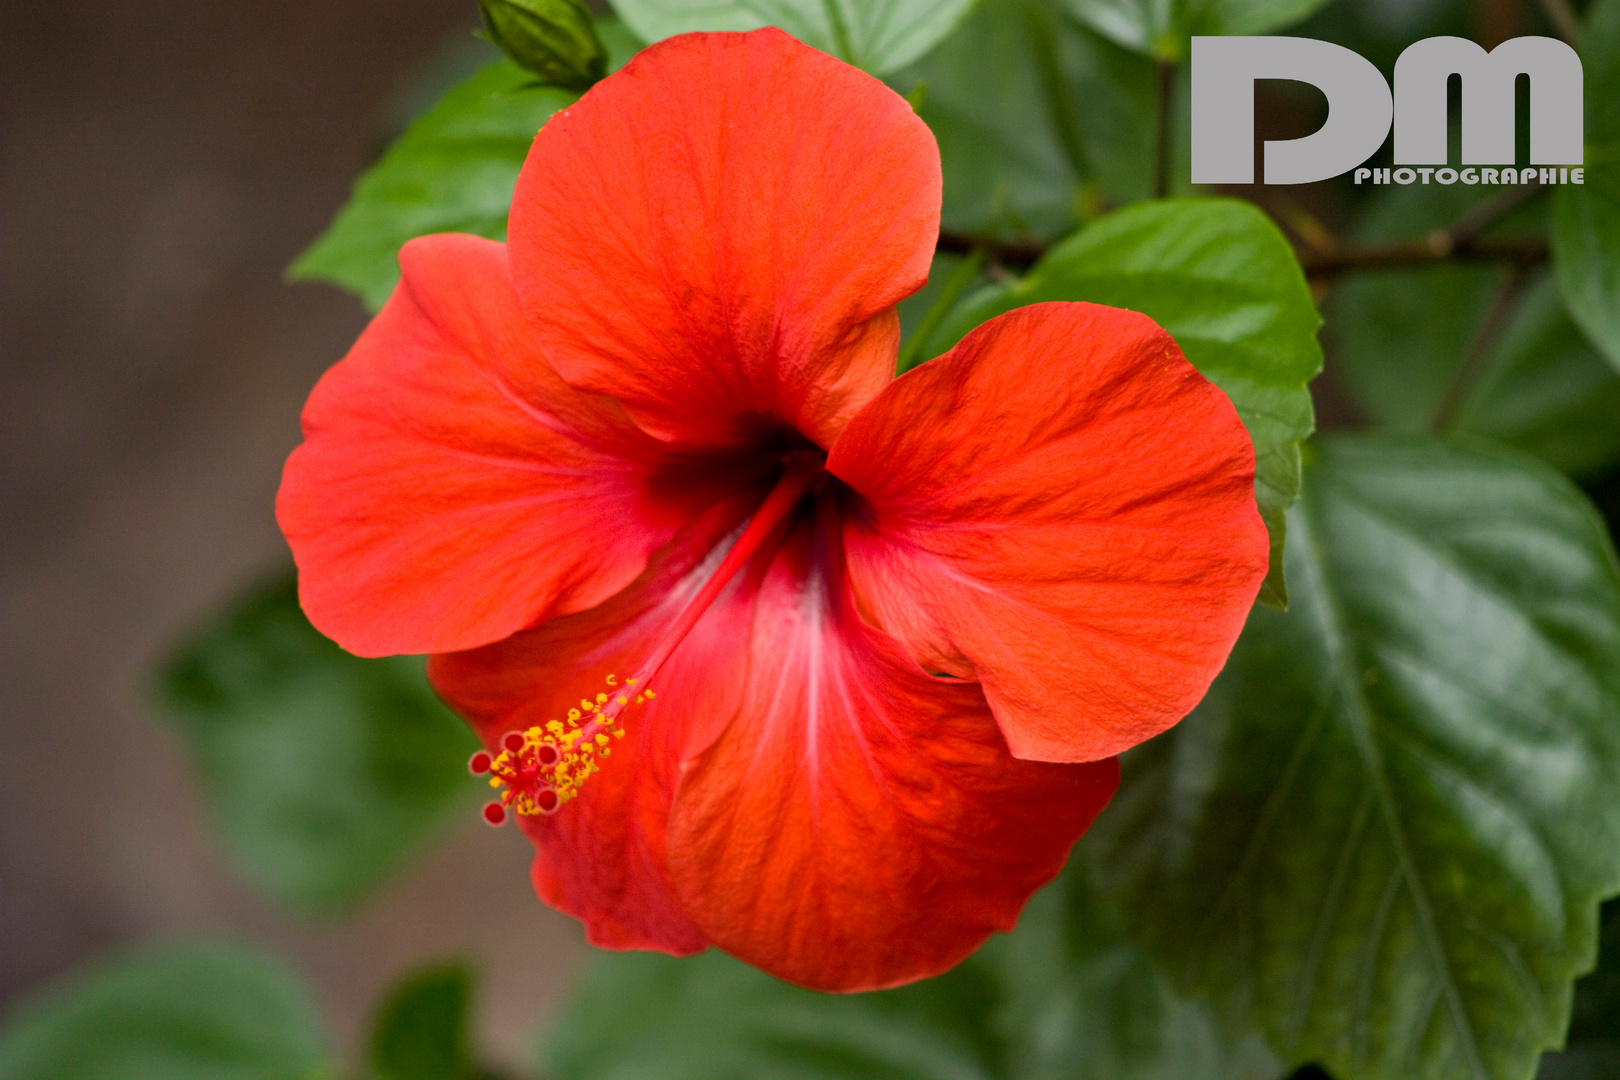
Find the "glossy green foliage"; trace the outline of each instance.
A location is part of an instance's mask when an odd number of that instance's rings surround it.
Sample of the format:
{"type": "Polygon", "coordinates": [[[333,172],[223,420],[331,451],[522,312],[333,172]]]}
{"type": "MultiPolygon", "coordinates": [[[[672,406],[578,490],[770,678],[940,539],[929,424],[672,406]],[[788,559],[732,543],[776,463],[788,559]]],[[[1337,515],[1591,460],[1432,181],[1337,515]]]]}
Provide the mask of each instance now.
{"type": "Polygon", "coordinates": [[[1063,0],[1074,14],[1122,46],[1169,61],[1180,61],[1186,59],[1192,35],[1268,34],[1298,22],[1325,6],[1328,0],[1063,0]]]}
{"type": "Polygon", "coordinates": [[[1065,14],[1053,0],[983,0],[960,30],[918,62],[890,76],[889,83],[904,94],[922,88],[920,113],[938,139],[945,181],[942,227],[946,232],[985,237],[1051,240],[1095,213],[1102,200],[1127,203],[1147,196],[1151,181],[1151,138],[1156,90],[1152,63],[1096,35],[1065,14]]]}
{"type": "Polygon", "coordinates": [[[534,75],[505,59],[484,68],[450,91],[391,145],[378,162],[361,175],[350,198],[326,232],[288,268],[290,279],[327,282],[359,295],[371,311],[382,307],[398,278],[397,250],[410,238],[435,232],[461,232],[502,239],[517,174],[537,131],[551,115],[577,98],[571,91],[536,84],[534,75]]]}
{"type": "Polygon", "coordinates": [[[438,701],[426,683],[420,658],[361,659],[345,652],[310,626],[298,605],[290,575],[251,592],[186,640],[160,673],[159,702],[181,738],[216,831],[233,860],[253,883],[295,910],[318,914],[344,909],[384,883],[409,855],[458,811],[470,812],[478,788],[464,766],[477,744],[465,726],[438,701]]]}
{"type": "Polygon", "coordinates": [[[1596,0],[1589,9],[1581,49],[1586,84],[1585,119],[1586,124],[1585,185],[1562,185],[1557,192],[1552,238],[1559,283],[1575,320],[1616,367],[1620,369],[1620,0],[1596,0]]]}
{"type": "Polygon", "coordinates": [[[902,990],[855,996],[830,996],[789,986],[713,950],[696,957],[679,960],[652,953],[601,954],[541,1050],[543,1069],[560,1080],[624,1080],[655,1076],[663,1080],[753,1080],[756,1076],[784,1080],[879,1080],[985,1080],[996,1075],[992,1047],[985,1045],[974,1019],[988,1003],[979,1000],[983,988],[964,972],[902,990]]]}
{"type": "Polygon", "coordinates": [[[472,1063],[469,1042],[469,1014],[472,997],[472,975],[464,965],[453,963],[427,967],[407,977],[388,994],[374,1022],[369,1041],[369,1080],[475,1080],[479,1073],[472,1063]]]}
{"type": "Polygon", "coordinates": [[[479,0],[487,35],[515,63],[533,73],[542,83],[579,91],[587,89],[606,74],[607,51],[596,32],[593,19],[577,0],[479,0]]]}
{"type": "Polygon", "coordinates": [[[642,39],[651,42],[682,33],[698,31],[746,31],[770,25],[779,27],[806,43],[875,74],[884,75],[916,60],[952,31],[966,15],[976,0],[614,0],[614,9],[642,39]]]}
{"type": "Polygon", "coordinates": [[[1120,918],[1096,893],[1088,867],[1087,842],[1082,842],[1059,880],[1032,898],[1013,933],[992,938],[975,958],[988,982],[998,988],[996,1009],[988,1016],[992,1031],[1002,1044],[1006,1080],[1270,1080],[1286,1073],[1258,1035],[1225,1032],[1207,1005],[1178,997],[1141,947],[1124,935],[1120,918]]]}
{"type": "Polygon", "coordinates": [[[1207,1007],[1175,998],[1140,948],[1120,938],[1114,917],[1093,893],[1083,865],[1077,862],[1027,906],[1014,933],[994,938],[973,958],[945,976],[900,989],[856,996],[832,996],[795,988],[714,951],[684,960],[649,954],[600,954],[566,1014],[554,1023],[542,1049],[542,1068],[557,1080],[759,1080],[1187,1080],[1272,1080],[1281,1070],[1262,1042],[1253,1037],[1234,1040],[1223,1034],[1207,1007]]]}
{"type": "MultiPolygon", "coordinates": [[[[1508,298],[1514,306],[1501,332],[1479,347],[1476,342],[1490,310],[1510,287],[1508,268],[1471,264],[1369,272],[1352,276],[1338,286],[1328,308],[1327,336],[1335,377],[1362,418],[1387,431],[1418,433],[1436,428],[1488,436],[1537,455],[1575,476],[1598,475],[1620,462],[1620,373],[1606,363],[1571,321],[1548,272],[1536,270],[1508,298]]],[[[1493,195],[1456,187],[1414,187],[1383,191],[1359,233],[1363,243],[1409,240],[1448,225],[1493,195]]],[[[1542,224],[1541,206],[1533,205],[1508,218],[1501,232],[1533,234],[1542,224]]]]}
{"type": "Polygon", "coordinates": [[[1544,1055],[1537,1080],[1611,1080],[1620,1075],[1620,900],[1610,900],[1603,908],[1599,962],[1597,970],[1581,979],[1576,985],[1573,1014],[1567,1044],[1563,1051],[1544,1055]]]}
{"type": "Polygon", "coordinates": [[[902,374],[930,356],[932,351],[929,347],[939,333],[941,327],[967,294],[983,283],[981,273],[984,264],[982,257],[939,253],[934,256],[926,286],[897,305],[903,335],[895,372],[902,374]]]}
{"type": "Polygon", "coordinates": [[[1553,280],[1543,273],[1527,284],[1518,307],[1494,348],[1489,353],[1477,380],[1460,403],[1452,429],[1486,435],[1536,454],[1577,477],[1603,473],[1620,463],[1620,373],[1607,366],[1570,319],[1553,280]]]}
{"type": "Polygon", "coordinates": [[[1569,318],[1550,275],[1538,272],[1527,284],[1510,320],[1471,371],[1461,370],[1472,349],[1473,327],[1462,325],[1452,337],[1432,332],[1437,326],[1482,316],[1503,283],[1501,271],[1449,269],[1393,273],[1347,286],[1335,306],[1343,321],[1333,321],[1336,368],[1365,416],[1392,431],[1417,432],[1431,429],[1456,379],[1462,396],[1449,403],[1447,430],[1485,435],[1532,453],[1577,476],[1598,474],[1620,461],[1620,376],[1599,356],[1569,318]],[[1389,349],[1398,335],[1404,346],[1398,353],[1389,349]]]}
{"type": "Polygon", "coordinates": [[[1291,520],[1289,613],[1256,611],[1226,669],[1192,718],[1128,756],[1125,785],[1096,832],[1106,884],[1137,933],[1180,986],[1216,1001],[1236,1022],[1258,1024],[1288,1061],[1321,1061],[1338,1080],[1523,1080],[1533,1074],[1539,1053],[1562,1042],[1574,981],[1595,959],[1598,900],[1620,889],[1620,571],[1603,522],[1567,479],[1531,458],[1483,444],[1404,437],[1348,437],[1323,443],[1291,520]]]}
{"type": "Polygon", "coordinates": [[[955,313],[935,348],[944,348],[987,319],[1017,307],[1044,301],[1085,301],[1142,311],[1174,335],[1190,362],[1230,396],[1257,447],[1256,496],[1272,538],[1272,565],[1261,594],[1272,605],[1287,604],[1282,561],[1286,510],[1299,494],[1299,443],[1313,431],[1313,411],[1307,385],[1320,369],[1323,355],[1315,336],[1320,320],[1293,250],[1273,223],[1251,204],[1229,199],[1177,199],[1145,203],[1111,214],[1054,247],[1021,281],[987,288],[955,313]]]}
{"type": "Polygon", "coordinates": [[[187,944],[150,949],[106,962],[23,1003],[0,1024],[0,1076],[10,1080],[322,1080],[333,1075],[326,1036],[304,990],[276,961],[238,946],[187,944]]]}

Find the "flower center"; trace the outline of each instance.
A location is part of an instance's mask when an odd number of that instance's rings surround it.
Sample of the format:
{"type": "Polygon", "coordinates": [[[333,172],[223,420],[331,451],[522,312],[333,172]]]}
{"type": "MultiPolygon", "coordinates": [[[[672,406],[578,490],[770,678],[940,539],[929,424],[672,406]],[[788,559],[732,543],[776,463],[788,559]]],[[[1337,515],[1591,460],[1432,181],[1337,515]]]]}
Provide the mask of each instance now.
{"type": "Polygon", "coordinates": [[[473,774],[487,776],[500,797],[483,808],[483,817],[490,825],[502,825],[511,810],[524,816],[551,815],[575,796],[611,753],[612,741],[626,735],[620,721],[627,708],[656,697],[649,684],[727,584],[795,509],[802,497],[825,482],[824,453],[796,452],[787,458],[785,471],[707,582],[683,610],[644,663],[621,686],[615,675],[606,676],[607,689],[584,698],[562,718],[502,736],[499,753],[479,751],[468,762],[473,774]]]}

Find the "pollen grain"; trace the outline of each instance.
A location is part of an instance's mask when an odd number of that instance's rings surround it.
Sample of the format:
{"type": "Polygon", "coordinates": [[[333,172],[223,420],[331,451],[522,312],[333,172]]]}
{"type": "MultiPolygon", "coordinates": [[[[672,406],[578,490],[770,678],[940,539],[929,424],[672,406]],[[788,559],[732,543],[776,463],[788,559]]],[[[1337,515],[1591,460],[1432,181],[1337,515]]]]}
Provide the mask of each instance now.
{"type": "MultiPolygon", "coordinates": [[[[482,817],[493,826],[503,824],[510,811],[525,816],[549,816],[577,796],[584,783],[602,767],[598,759],[611,756],[610,739],[625,736],[619,718],[629,703],[625,695],[610,699],[608,693],[598,693],[593,700],[582,697],[579,708],[570,708],[564,719],[506,733],[500,740],[498,752],[479,751],[469,760],[469,769],[476,775],[488,775],[490,785],[498,794],[498,800],[485,805],[482,817]]],[[[608,687],[618,687],[616,676],[607,676],[608,687]]],[[[624,686],[634,687],[639,680],[628,679],[624,686]]],[[[641,704],[646,698],[638,694],[634,703],[641,704]]]]}

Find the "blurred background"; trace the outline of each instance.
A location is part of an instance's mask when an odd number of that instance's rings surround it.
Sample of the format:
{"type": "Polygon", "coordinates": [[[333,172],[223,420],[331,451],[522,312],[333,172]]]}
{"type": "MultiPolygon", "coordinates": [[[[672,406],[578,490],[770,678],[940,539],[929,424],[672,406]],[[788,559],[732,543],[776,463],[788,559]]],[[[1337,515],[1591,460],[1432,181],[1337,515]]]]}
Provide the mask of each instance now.
{"type": "Polygon", "coordinates": [[[487,830],[469,810],[448,839],[355,918],[326,927],[289,921],[246,887],[211,842],[176,740],[146,709],[151,666],[189,625],[287,557],[271,511],[282,461],[298,440],[297,413],[316,377],[343,353],[366,319],[358,300],[322,285],[285,285],[282,270],[325,226],[359,173],[413,109],[409,87],[469,40],[478,14],[470,0],[285,0],[269,5],[180,0],[26,2],[0,2],[0,1008],[58,974],[130,941],[210,931],[268,945],[312,979],[345,1044],[351,1042],[382,987],[405,966],[433,956],[470,956],[481,970],[481,1040],[498,1060],[518,1061],[535,1020],[552,1006],[584,951],[577,925],[535,901],[527,877],[529,846],[515,830],[487,830]]]}

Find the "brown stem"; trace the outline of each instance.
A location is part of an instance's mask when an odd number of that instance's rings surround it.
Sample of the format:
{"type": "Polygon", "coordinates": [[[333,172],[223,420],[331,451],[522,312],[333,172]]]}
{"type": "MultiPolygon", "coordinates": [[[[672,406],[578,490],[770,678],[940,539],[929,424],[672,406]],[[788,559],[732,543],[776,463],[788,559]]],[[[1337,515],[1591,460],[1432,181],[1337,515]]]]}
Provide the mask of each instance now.
{"type": "Polygon", "coordinates": [[[1454,427],[1472,389],[1488,363],[1493,346],[1509,321],[1523,291],[1527,268],[1518,264],[1509,268],[1501,286],[1475,336],[1451,377],[1430,422],[1430,431],[1434,434],[1445,434],[1454,427]]]}
{"type": "Polygon", "coordinates": [[[1325,255],[1308,255],[1301,261],[1308,276],[1316,278],[1333,276],[1350,270],[1395,268],[1428,265],[1449,260],[1475,262],[1505,262],[1518,267],[1531,267],[1549,259],[1548,243],[1541,239],[1507,240],[1481,239],[1462,246],[1447,245],[1444,231],[1439,231],[1427,240],[1349,249],[1325,255]]]}
{"type": "Polygon", "coordinates": [[[1491,50],[1504,41],[1518,35],[1523,21],[1523,0],[1482,0],[1476,5],[1475,38],[1484,49],[1491,50]]]}
{"type": "Polygon", "coordinates": [[[1579,47],[1581,32],[1579,20],[1568,0],[1542,0],[1543,11],[1555,30],[1565,41],[1574,46],[1579,47]]]}
{"type": "Polygon", "coordinates": [[[1176,67],[1173,62],[1160,59],[1157,68],[1157,107],[1155,136],[1153,192],[1153,198],[1164,198],[1169,194],[1172,120],[1172,93],[1176,67]]]}
{"type": "Polygon", "coordinates": [[[1461,217],[1446,230],[1454,246],[1471,243],[1487,229],[1515,209],[1531,200],[1545,188],[1538,181],[1506,190],[1482,202],[1461,217]]]}
{"type": "MultiPolygon", "coordinates": [[[[1308,276],[1325,279],[1352,270],[1421,266],[1448,260],[1504,263],[1524,269],[1547,261],[1550,252],[1545,238],[1494,238],[1481,235],[1502,218],[1546,189],[1538,182],[1512,188],[1480,203],[1445,229],[1436,230],[1424,239],[1355,248],[1337,248],[1330,235],[1319,237],[1299,256],[1308,276]]],[[[938,251],[964,255],[983,250],[993,266],[1027,269],[1047,252],[1047,246],[1038,242],[1003,240],[943,230],[937,242],[938,251]]]]}
{"type": "Polygon", "coordinates": [[[1535,238],[1513,239],[1483,237],[1483,232],[1545,189],[1539,182],[1512,188],[1484,201],[1463,215],[1447,228],[1434,231],[1422,240],[1335,251],[1307,253],[1301,258],[1308,276],[1321,278],[1352,270],[1423,265],[1445,260],[1505,262],[1522,269],[1544,262],[1550,257],[1546,240],[1535,238]]]}
{"type": "Polygon", "coordinates": [[[952,254],[969,255],[976,251],[982,251],[992,263],[1022,268],[1026,268],[1040,259],[1048,250],[1047,246],[1036,242],[1020,241],[1007,241],[948,231],[941,231],[936,246],[936,250],[952,254]]]}

